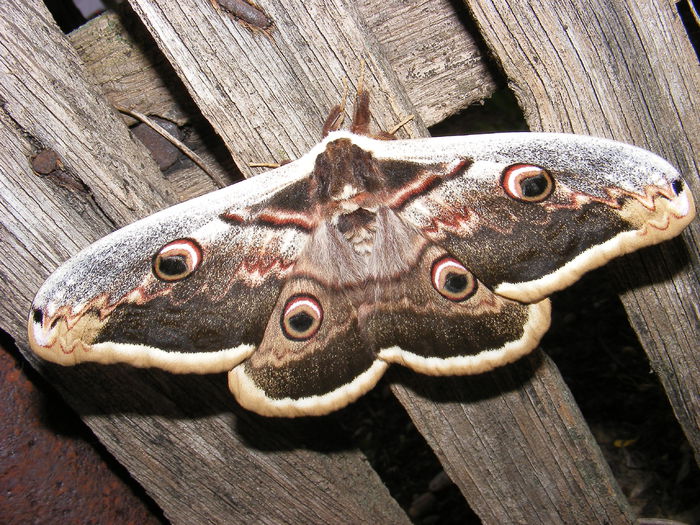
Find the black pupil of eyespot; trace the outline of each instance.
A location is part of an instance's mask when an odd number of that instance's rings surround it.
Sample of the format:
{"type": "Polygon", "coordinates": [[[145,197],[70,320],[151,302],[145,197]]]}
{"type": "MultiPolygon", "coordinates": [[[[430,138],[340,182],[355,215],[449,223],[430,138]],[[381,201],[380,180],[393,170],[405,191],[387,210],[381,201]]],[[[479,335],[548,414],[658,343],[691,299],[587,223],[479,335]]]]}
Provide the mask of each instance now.
{"type": "Polygon", "coordinates": [[[530,177],[527,178],[521,182],[521,188],[523,196],[528,197],[536,197],[543,194],[547,187],[547,178],[542,174],[541,174],[530,177]]]}
{"type": "Polygon", "coordinates": [[[672,188],[673,190],[676,195],[680,194],[683,189],[683,182],[681,179],[677,179],[672,182],[672,188]]]}
{"type": "Polygon", "coordinates": [[[160,258],[158,266],[161,273],[172,276],[186,273],[188,269],[186,258],[182,255],[171,255],[160,258]]]}
{"type": "Polygon", "coordinates": [[[455,294],[462,292],[466,289],[468,281],[467,280],[467,276],[463,274],[453,273],[449,273],[446,278],[444,283],[444,287],[447,292],[455,294]]]}
{"type": "Polygon", "coordinates": [[[35,323],[40,324],[43,322],[43,311],[40,309],[35,309],[33,313],[33,320],[35,323]]]}
{"type": "Polygon", "coordinates": [[[302,333],[308,330],[313,324],[314,320],[307,312],[301,312],[294,315],[289,318],[289,325],[295,332],[302,333]]]}

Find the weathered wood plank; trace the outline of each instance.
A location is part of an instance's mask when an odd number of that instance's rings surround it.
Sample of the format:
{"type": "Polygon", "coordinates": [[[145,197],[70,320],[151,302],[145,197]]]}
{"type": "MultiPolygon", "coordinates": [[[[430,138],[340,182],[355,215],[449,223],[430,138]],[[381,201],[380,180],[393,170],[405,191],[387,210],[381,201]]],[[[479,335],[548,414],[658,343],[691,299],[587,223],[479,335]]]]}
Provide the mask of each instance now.
{"type": "MultiPolygon", "coordinates": [[[[632,143],[656,152],[671,161],[685,176],[697,200],[700,193],[697,152],[700,148],[700,101],[697,96],[700,74],[696,57],[673,4],[655,0],[636,1],[618,0],[608,2],[566,1],[553,4],[523,4],[498,0],[482,1],[467,0],[486,41],[503,67],[533,130],[567,131],[605,136],[632,143]]],[[[678,240],[634,254],[615,264],[615,273],[624,289],[622,299],[630,319],[667,393],[677,417],[700,461],[700,354],[698,350],[700,323],[697,308],[700,301],[700,224],[697,219],[678,240]]]]}
{"type": "Polygon", "coordinates": [[[42,40],[43,46],[18,46],[16,41],[31,42],[37,33],[32,17],[39,21],[45,20],[44,11],[33,2],[25,6],[27,18],[12,15],[18,6],[5,2],[1,6],[3,44],[0,55],[3,72],[1,83],[4,110],[22,131],[31,138],[34,154],[48,146],[59,155],[68,172],[103,173],[115,170],[123,171],[126,182],[106,177],[98,179],[88,187],[96,203],[121,226],[151,213],[166,203],[176,202],[163,183],[164,178],[142,145],[133,141],[128,131],[115,116],[114,110],[101,99],[97,90],[89,85],[81,70],[80,60],[74,51],[66,48],[64,35],[58,31],[50,31],[42,40]],[[75,85],[83,86],[84,91],[76,95],[75,85]],[[112,147],[108,147],[105,135],[109,136],[112,147]]]}
{"type": "MultiPolygon", "coordinates": [[[[394,4],[372,0],[361,0],[357,5],[371,32],[375,35],[400,79],[406,87],[408,95],[424,122],[430,126],[457,112],[472,103],[482,101],[494,92],[495,84],[471,35],[464,30],[463,13],[456,11],[448,0],[415,0],[394,4]]],[[[182,126],[191,112],[187,99],[177,97],[179,82],[156,49],[143,39],[142,28],[137,24],[129,23],[130,12],[115,13],[108,11],[68,35],[84,63],[102,89],[104,95],[113,105],[122,106],[127,103],[134,109],[171,120],[182,126]]]]}
{"type": "MultiPolygon", "coordinates": [[[[178,78],[151,39],[149,34],[130,10],[121,7],[118,12],[107,11],[74,31],[68,37],[94,81],[100,88],[104,96],[113,106],[135,111],[150,117],[157,116],[175,123],[180,127],[210,134],[208,143],[197,142],[197,154],[204,156],[209,170],[217,172],[219,178],[231,183],[241,179],[236,169],[227,164],[229,154],[222,146],[215,152],[211,145],[216,143],[210,128],[201,126],[203,120],[178,78]]],[[[168,179],[173,185],[179,200],[185,200],[217,189],[216,185],[208,175],[199,168],[192,168],[169,170],[168,179]]],[[[137,120],[125,114],[121,114],[122,119],[130,125],[136,124],[137,120]]]]}
{"type": "MultiPolygon", "coordinates": [[[[112,105],[125,107],[150,115],[156,115],[174,122],[182,126],[196,109],[186,97],[176,97],[179,80],[157,49],[149,45],[148,34],[137,22],[135,17],[129,18],[128,13],[118,13],[107,11],[74,31],[67,36],[95,82],[101,89],[103,95],[112,105]]],[[[130,117],[122,116],[130,124],[135,121],[130,117]]]]}
{"type": "MultiPolygon", "coordinates": [[[[65,368],[42,363],[28,352],[26,357],[53,382],[115,456],[163,507],[172,523],[376,523],[408,523],[407,518],[360,454],[350,449],[331,420],[279,422],[256,417],[235,407],[228,393],[223,377],[176,376],[118,366],[86,366],[65,368]]],[[[125,126],[88,83],[80,62],[39,0],[17,4],[0,4],[0,67],[0,97],[3,101],[0,123],[1,159],[0,240],[3,275],[0,291],[5,299],[0,307],[0,326],[14,336],[19,346],[26,349],[26,317],[33,295],[55,264],[105,232],[168,203],[168,186],[142,147],[130,139],[125,126]],[[76,178],[68,188],[57,187],[51,178],[40,179],[31,171],[29,158],[39,143],[60,152],[68,172],[76,178]],[[149,177],[159,181],[148,186],[149,177]]]]}
{"type": "MultiPolygon", "coordinates": [[[[239,112],[236,119],[213,124],[222,136],[235,137],[265,128],[265,137],[269,133],[300,141],[289,152],[306,146],[306,135],[286,133],[289,122],[281,117],[290,111],[285,106],[290,89],[297,91],[293,120],[295,129],[318,129],[318,116],[333,105],[334,95],[344,76],[352,78],[356,63],[362,56],[370,66],[370,88],[374,96],[376,121],[385,126],[400,115],[411,111],[396,79],[385,69],[389,64],[375,54],[371,36],[364,33],[349,2],[266,2],[265,9],[276,25],[270,38],[214,19],[199,3],[179,2],[177,8],[165,1],[131,0],[176,70],[197,81],[185,81],[195,101],[206,106],[206,113],[215,117],[240,104],[265,108],[263,113],[239,112]],[[227,97],[215,101],[208,98],[214,87],[232,76],[244,77],[255,89],[245,92],[223,89],[227,97]],[[182,50],[206,49],[206,39],[212,39],[231,52],[229,56],[209,57],[205,67],[182,50]],[[211,25],[205,35],[191,27],[191,20],[203,15],[211,25]],[[310,62],[291,69],[287,58],[301,53],[310,62]],[[239,60],[232,58],[238,49],[252,50],[239,60]],[[273,67],[279,72],[273,79],[260,72],[273,67]],[[208,78],[215,71],[224,77],[208,78]],[[310,96],[319,90],[325,90],[324,95],[310,96]],[[286,89],[274,87],[284,80],[286,89]],[[237,64],[240,70],[232,71],[232,64],[237,64]],[[394,103],[387,108],[386,98],[394,103]]],[[[479,514],[491,522],[512,522],[512,516],[522,516],[525,522],[554,521],[565,518],[572,522],[630,522],[629,511],[590,433],[570,398],[561,378],[551,363],[544,359],[540,365],[524,372],[520,379],[506,380],[490,374],[478,379],[479,391],[487,387],[494,396],[476,405],[458,403],[435,405],[437,388],[424,397],[396,385],[395,391],[479,514]],[[501,446],[482,447],[472,441],[473,432],[465,436],[465,429],[478,427],[482,438],[501,446]],[[503,427],[489,422],[515,420],[522,433],[505,432],[503,427]],[[533,379],[532,399],[519,391],[528,373],[533,379]],[[520,439],[530,428],[539,430],[539,439],[520,439]],[[542,449],[555,456],[558,461],[542,461],[542,449]],[[507,403],[497,395],[514,390],[507,403]],[[581,456],[591,465],[581,474],[581,456]],[[537,465],[537,476],[533,476],[529,465],[537,465]],[[511,475],[493,476],[493,471],[507,472],[511,475]],[[537,505],[526,504],[536,494],[537,505]],[[515,486],[512,474],[520,469],[515,486]]],[[[473,377],[457,381],[435,380],[450,398],[467,401],[460,392],[473,377]]],[[[423,129],[413,128],[415,134],[425,133],[423,129]]],[[[434,381],[421,377],[417,383],[434,381]]]]}
{"type": "MultiPolygon", "coordinates": [[[[275,25],[269,31],[251,30],[223,12],[218,12],[207,2],[188,0],[179,3],[135,0],[130,2],[179,76],[202,113],[225,142],[239,168],[247,176],[260,172],[247,167],[248,162],[282,160],[299,157],[319,140],[319,123],[324,122],[327,110],[342,101],[344,80],[355,82],[359,76],[359,68],[362,61],[368,64],[364,82],[374,94],[378,115],[388,115],[379,125],[386,129],[406,116],[402,109],[411,107],[404,90],[399,87],[390,97],[380,96],[385,86],[398,84],[386,59],[361,23],[355,4],[351,8],[340,1],[284,4],[273,2],[265,5],[265,12],[275,25]],[[361,48],[356,42],[365,43],[361,48]]],[[[417,119],[402,130],[403,134],[425,133],[425,126],[417,119]]]]}
{"type": "Polygon", "coordinates": [[[488,374],[472,377],[426,378],[402,374],[402,386],[396,389],[399,399],[408,409],[421,432],[441,460],[446,472],[460,487],[474,510],[485,523],[603,523],[620,524],[633,522],[633,516],[578,408],[556,367],[542,351],[537,351],[511,365],[488,374]]]}
{"type": "Polygon", "coordinates": [[[376,37],[414,106],[426,125],[431,126],[458,112],[473,103],[482,101],[492,95],[496,86],[474,39],[464,26],[464,7],[447,0],[405,0],[401,2],[387,2],[383,0],[359,0],[358,7],[372,34],[376,37]]]}
{"type": "MultiPolygon", "coordinates": [[[[17,249],[25,252],[24,257],[14,256],[3,250],[9,273],[2,282],[4,297],[31,297],[45,276],[69,254],[96,240],[113,229],[147,215],[173,202],[162,175],[141,144],[133,140],[123,125],[82,74],[79,57],[65,45],[64,36],[57,30],[48,31],[36,45],[17,45],[34,42],[37,30],[33,22],[47,24],[47,12],[33,3],[24,6],[22,16],[15,16],[15,6],[5,2],[0,8],[0,65],[4,73],[0,77],[0,97],[3,107],[3,192],[3,243],[19,242],[17,249]],[[28,168],[30,159],[45,148],[57,153],[64,167],[61,177],[47,176],[42,180],[28,168]],[[28,175],[20,195],[13,195],[12,186],[18,183],[14,175],[24,172],[28,175]],[[104,174],[119,171],[124,178],[98,177],[83,186],[88,174],[104,174]],[[51,227],[42,228],[37,218],[43,216],[55,217],[51,227]],[[32,262],[25,268],[19,263],[32,262]],[[72,191],[65,188],[66,184],[72,185],[72,191]]],[[[27,301],[4,301],[1,319],[3,327],[19,327],[13,322],[27,315],[27,301]]]]}
{"type": "MultiPolygon", "coordinates": [[[[431,125],[475,102],[482,101],[493,93],[495,84],[486,67],[475,42],[463,26],[463,14],[455,11],[447,0],[425,2],[421,0],[385,5],[380,10],[377,0],[364,0],[357,4],[370,30],[380,42],[416,109],[427,125],[431,125]]],[[[156,115],[174,122],[180,126],[190,125],[198,110],[186,93],[184,88],[131,10],[121,8],[119,13],[108,11],[72,32],[69,39],[105,97],[115,106],[135,110],[148,115],[156,115]]],[[[216,188],[210,178],[199,169],[170,170],[168,177],[175,185],[180,200],[200,195],[216,188]]],[[[226,170],[219,158],[199,149],[198,154],[208,156],[208,168],[216,170],[229,181],[235,181],[236,171],[226,170]]],[[[122,114],[123,119],[131,125],[136,121],[131,117],[122,114]]]]}

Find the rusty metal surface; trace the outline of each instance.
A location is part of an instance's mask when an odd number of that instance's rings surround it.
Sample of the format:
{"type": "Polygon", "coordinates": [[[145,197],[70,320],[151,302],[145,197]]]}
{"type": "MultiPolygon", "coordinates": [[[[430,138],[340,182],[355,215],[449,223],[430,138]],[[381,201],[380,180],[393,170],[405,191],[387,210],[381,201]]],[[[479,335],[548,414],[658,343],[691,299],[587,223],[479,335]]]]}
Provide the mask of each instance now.
{"type": "Polygon", "coordinates": [[[137,495],[129,484],[134,483],[120,466],[108,464],[114,461],[101,449],[96,439],[82,422],[49,386],[44,384],[22,359],[17,350],[7,350],[8,345],[3,340],[0,349],[0,522],[10,524],[42,523],[99,524],[109,523],[155,525],[165,523],[158,510],[144,495],[137,495]]]}

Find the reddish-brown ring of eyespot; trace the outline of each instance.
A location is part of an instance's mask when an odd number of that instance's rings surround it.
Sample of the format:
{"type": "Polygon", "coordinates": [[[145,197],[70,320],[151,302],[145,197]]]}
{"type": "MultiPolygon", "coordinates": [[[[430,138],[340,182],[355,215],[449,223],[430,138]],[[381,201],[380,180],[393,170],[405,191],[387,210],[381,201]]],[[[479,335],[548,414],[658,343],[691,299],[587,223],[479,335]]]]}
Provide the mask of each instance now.
{"type": "Polygon", "coordinates": [[[315,335],[319,330],[323,320],[323,310],[318,299],[309,294],[297,294],[290,297],[285,304],[280,321],[282,331],[287,338],[296,341],[306,341],[315,335]],[[308,326],[294,326],[295,321],[302,324],[308,323],[308,326]]]}
{"type": "Polygon", "coordinates": [[[152,265],[153,272],[156,277],[162,281],[171,282],[182,280],[188,277],[200,266],[202,259],[202,248],[195,240],[187,238],[182,238],[170,242],[166,244],[157,252],[153,258],[152,265]],[[182,266],[181,271],[176,272],[178,266],[182,266]],[[164,268],[169,264],[172,268],[164,268]],[[167,270],[171,270],[169,274],[167,270]]]}
{"type": "Polygon", "coordinates": [[[501,185],[508,196],[519,201],[535,203],[543,201],[551,195],[554,190],[554,180],[550,173],[543,168],[535,165],[518,163],[508,166],[503,172],[501,178],[501,185]],[[523,185],[529,181],[531,185],[537,179],[540,187],[535,187],[537,193],[531,195],[527,195],[523,185]],[[544,185],[540,184],[543,180],[544,185]]]}

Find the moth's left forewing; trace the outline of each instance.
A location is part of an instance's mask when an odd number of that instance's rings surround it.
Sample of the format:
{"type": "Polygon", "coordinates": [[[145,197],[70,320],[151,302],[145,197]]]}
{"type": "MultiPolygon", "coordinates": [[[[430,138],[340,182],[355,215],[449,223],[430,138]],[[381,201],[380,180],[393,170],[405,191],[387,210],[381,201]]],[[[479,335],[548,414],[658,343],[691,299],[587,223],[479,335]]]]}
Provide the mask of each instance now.
{"type": "Polygon", "coordinates": [[[29,321],[29,338],[32,349],[45,359],[67,365],[89,360],[103,363],[124,362],[137,366],[157,366],[171,371],[203,373],[228,370],[251,354],[259,341],[266,323],[263,314],[272,310],[285,274],[303,248],[307,234],[298,229],[256,224],[251,215],[265,202],[281,191],[304,180],[312,168],[307,158],[274,171],[164,210],[115,232],[82,251],[59,268],[44,284],[35,298],[29,321]]]}
{"type": "Polygon", "coordinates": [[[388,142],[374,146],[373,155],[398,180],[413,172],[412,183],[402,185],[396,193],[396,210],[404,220],[416,226],[425,236],[449,250],[474,272],[484,283],[499,294],[518,301],[534,302],[573,283],[584,273],[603,264],[612,258],[675,236],[691,221],[695,213],[692,196],[677,171],[664,160],[645,150],[609,140],[567,134],[516,133],[388,142]],[[534,173],[533,168],[541,168],[552,181],[551,189],[539,181],[534,185],[535,191],[550,191],[543,200],[519,198],[520,181],[534,173]]]}

